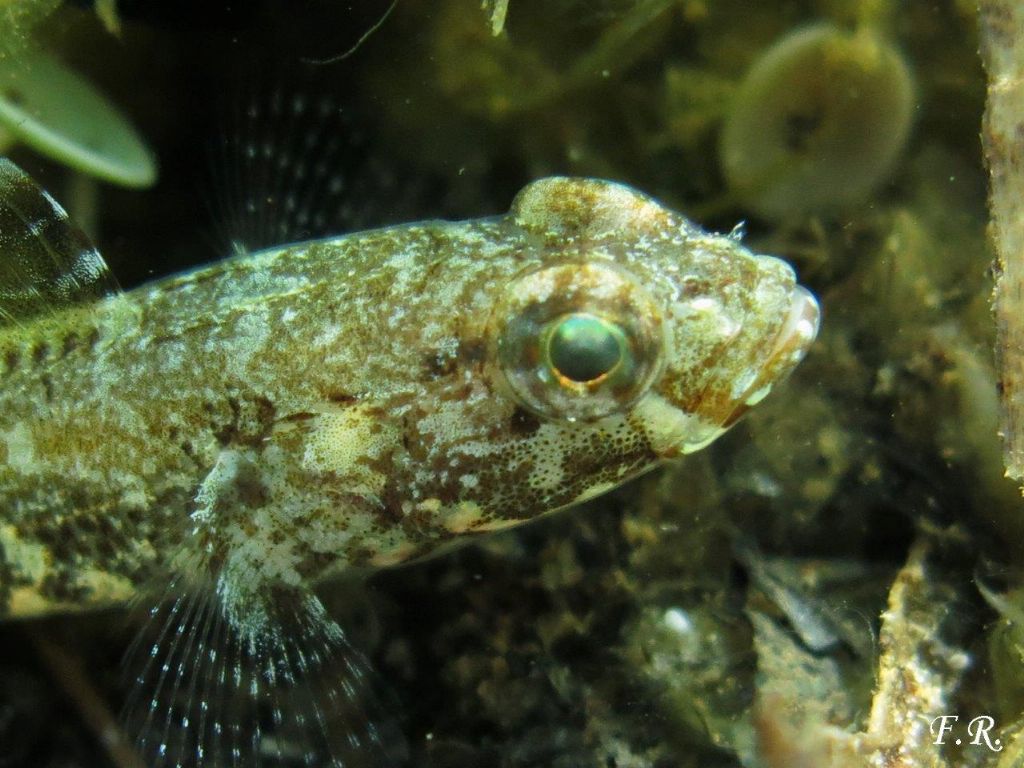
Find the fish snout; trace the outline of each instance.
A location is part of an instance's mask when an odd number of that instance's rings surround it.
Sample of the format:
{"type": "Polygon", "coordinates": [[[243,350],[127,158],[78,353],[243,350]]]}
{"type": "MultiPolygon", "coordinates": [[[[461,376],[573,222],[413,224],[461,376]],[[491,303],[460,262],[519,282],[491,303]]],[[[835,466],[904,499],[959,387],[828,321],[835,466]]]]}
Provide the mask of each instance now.
{"type": "Polygon", "coordinates": [[[793,288],[787,314],[769,349],[762,362],[760,372],[749,386],[736,397],[734,409],[722,424],[723,429],[730,427],[748,410],[763,400],[777,383],[782,382],[806,355],[819,330],[821,315],[820,306],[815,296],[803,286],[796,284],[793,288]]]}

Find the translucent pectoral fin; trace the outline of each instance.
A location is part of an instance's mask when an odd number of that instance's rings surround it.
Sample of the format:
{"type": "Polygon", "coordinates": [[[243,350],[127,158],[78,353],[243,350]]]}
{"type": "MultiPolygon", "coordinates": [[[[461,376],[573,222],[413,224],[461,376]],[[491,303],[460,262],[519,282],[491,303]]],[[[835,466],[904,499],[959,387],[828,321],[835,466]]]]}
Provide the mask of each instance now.
{"type": "Polygon", "coordinates": [[[152,614],[127,661],[134,689],[125,709],[127,727],[136,735],[147,766],[234,768],[254,766],[401,766],[405,746],[385,708],[378,703],[368,662],[357,652],[311,590],[307,577],[314,563],[336,557],[348,534],[342,517],[326,514],[358,497],[336,501],[326,510],[316,484],[317,476],[304,469],[300,447],[305,436],[294,430],[277,435],[259,447],[225,448],[196,492],[191,531],[172,565],[177,576],[152,614]]]}
{"type": "Polygon", "coordinates": [[[375,693],[375,679],[368,662],[348,641],[341,627],[327,615],[317,597],[301,589],[281,586],[232,584],[222,581],[202,587],[175,582],[156,608],[125,661],[133,689],[124,709],[125,726],[137,735],[137,745],[147,766],[168,767],[238,768],[254,766],[403,766],[406,752],[401,735],[375,693]],[[236,616],[241,613],[259,619],[238,627],[236,616]]]}

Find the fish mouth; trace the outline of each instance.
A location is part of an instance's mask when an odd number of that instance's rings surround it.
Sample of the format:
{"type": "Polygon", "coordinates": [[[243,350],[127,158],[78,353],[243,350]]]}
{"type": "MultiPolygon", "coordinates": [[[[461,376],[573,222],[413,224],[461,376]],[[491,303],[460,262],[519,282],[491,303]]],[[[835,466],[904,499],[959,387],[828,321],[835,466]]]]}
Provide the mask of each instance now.
{"type": "Polygon", "coordinates": [[[767,396],[775,384],[785,379],[796,365],[804,358],[820,327],[821,310],[818,301],[810,291],[802,286],[794,285],[788,312],[780,329],[773,340],[769,351],[764,357],[760,373],[749,387],[736,398],[736,405],[733,411],[723,423],[721,428],[726,429],[736,422],[744,413],[767,396]]]}
{"type": "Polygon", "coordinates": [[[809,290],[799,285],[795,285],[788,314],[776,338],[765,369],[770,370],[778,370],[781,376],[785,375],[803,359],[817,335],[820,324],[821,311],[817,300],[809,290]]]}
{"type": "Polygon", "coordinates": [[[730,399],[721,412],[729,413],[721,422],[715,417],[692,412],[688,413],[664,401],[659,395],[649,395],[640,402],[635,411],[645,423],[652,425],[648,432],[648,437],[653,450],[661,458],[672,458],[700,450],[725,433],[741,416],[767,396],[775,384],[783,379],[803,359],[816,336],[820,322],[820,309],[817,301],[811,292],[797,284],[792,289],[789,306],[780,328],[765,346],[767,351],[759,355],[756,364],[758,373],[751,383],[730,399]],[[726,410],[731,402],[731,411],[726,410]]]}

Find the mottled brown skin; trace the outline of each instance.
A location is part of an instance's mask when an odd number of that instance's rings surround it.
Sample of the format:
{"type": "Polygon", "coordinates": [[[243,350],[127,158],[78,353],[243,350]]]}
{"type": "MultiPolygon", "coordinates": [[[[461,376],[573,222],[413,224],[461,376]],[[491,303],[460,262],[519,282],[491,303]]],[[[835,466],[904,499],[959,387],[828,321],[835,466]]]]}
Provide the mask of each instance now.
{"type": "Polygon", "coordinates": [[[166,569],[214,580],[231,624],[244,632],[258,632],[260,591],[278,584],[302,588],[340,568],[401,562],[462,534],[502,528],[595,495],[658,463],[709,443],[799,360],[816,331],[816,307],[795,284],[791,268],[774,258],[751,255],[733,238],[710,235],[627,187],[594,180],[547,179],[526,187],[506,216],[462,223],[428,222],[345,236],[227,260],[206,269],[0,330],[0,615],[24,616],[123,601],[166,569]],[[524,271],[564,262],[615,264],[629,273],[661,309],[666,338],[657,380],[620,412],[589,422],[547,417],[523,407],[496,361],[497,313],[509,284],[524,271]]]}

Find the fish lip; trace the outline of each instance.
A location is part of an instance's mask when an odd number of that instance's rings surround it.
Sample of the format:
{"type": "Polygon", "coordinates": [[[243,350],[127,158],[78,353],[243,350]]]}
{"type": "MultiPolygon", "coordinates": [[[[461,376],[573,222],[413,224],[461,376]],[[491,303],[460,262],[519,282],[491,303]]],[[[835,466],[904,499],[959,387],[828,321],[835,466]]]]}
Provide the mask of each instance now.
{"type": "Polygon", "coordinates": [[[821,312],[820,306],[815,296],[804,286],[796,284],[791,297],[790,306],[786,319],[775,338],[766,369],[775,368],[774,363],[779,362],[791,369],[802,360],[817,335],[820,326],[821,312]]]}
{"type": "Polygon", "coordinates": [[[769,350],[761,357],[760,372],[741,394],[731,400],[732,408],[727,417],[720,421],[713,416],[703,418],[697,413],[684,413],[676,407],[674,415],[669,415],[657,406],[657,401],[649,398],[648,406],[652,408],[649,420],[659,425],[663,434],[654,450],[660,459],[670,459],[697,451],[713,442],[724,433],[748,410],[755,405],[802,360],[816,336],[820,323],[820,309],[816,298],[809,290],[799,285],[794,285],[786,315],[779,329],[766,346],[769,350]],[[675,439],[669,440],[664,435],[675,434],[675,439]],[[673,417],[677,421],[676,428],[672,428],[673,417]]]}
{"type": "Polygon", "coordinates": [[[804,286],[795,283],[791,295],[789,308],[786,317],[772,342],[770,350],[765,357],[761,372],[752,384],[735,400],[736,406],[722,424],[722,429],[728,429],[748,410],[762,400],[776,384],[784,380],[792,370],[806,355],[820,328],[821,310],[816,297],[804,286]]]}

